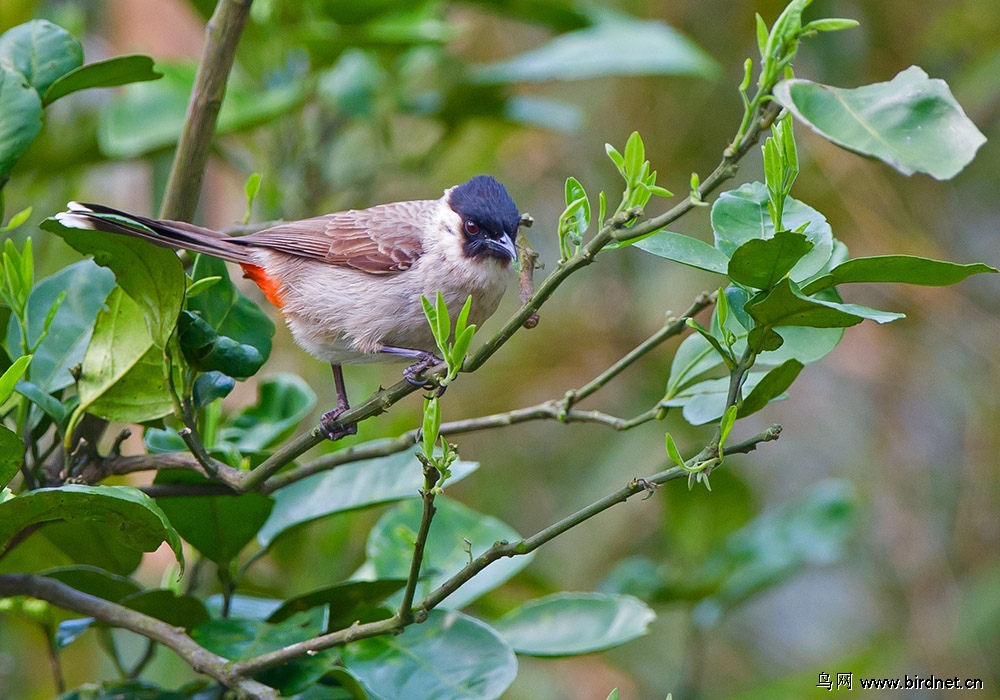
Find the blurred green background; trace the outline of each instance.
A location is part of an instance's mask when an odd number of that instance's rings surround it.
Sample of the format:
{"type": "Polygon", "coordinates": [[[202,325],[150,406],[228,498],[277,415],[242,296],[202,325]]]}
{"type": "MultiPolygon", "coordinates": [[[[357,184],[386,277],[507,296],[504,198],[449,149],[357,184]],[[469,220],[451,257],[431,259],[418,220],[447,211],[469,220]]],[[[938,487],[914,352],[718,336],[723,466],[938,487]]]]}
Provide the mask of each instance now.
{"type": "MultiPolygon", "coordinates": [[[[1000,405],[998,391],[998,279],[979,275],[954,288],[858,287],[847,300],[907,313],[906,319],[881,328],[869,323],[850,329],[833,354],[803,372],[788,398],[736,426],[736,441],[780,422],[782,437],[712,475],[712,494],[673,482],[649,499],[619,506],[542,548],[527,572],[476,605],[483,615],[496,616],[525,599],[556,590],[641,589],[660,615],[647,636],[609,653],[567,660],[520,659],[520,675],[505,697],[515,700],[603,699],[616,686],[624,698],[798,698],[819,694],[818,673],[887,677],[915,675],[983,679],[977,698],[1000,697],[1000,405]],[[767,575],[727,603],[694,605],[697,572],[762,512],[772,519],[743,530],[767,575]],[[838,506],[813,519],[807,509],[817,501],[838,506]]],[[[640,131],[661,184],[683,194],[693,171],[705,175],[715,166],[742,113],[736,89],[745,59],[756,55],[754,12],[773,22],[784,3],[767,0],[409,2],[405,0],[257,2],[239,53],[232,94],[245,90],[232,132],[218,139],[201,206],[200,221],[221,228],[244,217],[243,181],[256,170],[265,178],[254,219],[291,218],[405,198],[429,198],[479,172],[494,173],[536,222],[528,236],[550,268],[559,255],[555,230],[567,175],[575,176],[593,193],[621,189],[603,144],[622,146],[631,130],[640,131]],[[494,84],[473,81],[477,66],[507,60],[610,11],[664,21],[694,41],[718,64],[685,76],[641,75],[494,84]]],[[[951,182],[899,175],[884,165],[849,154],[798,127],[802,172],[792,195],[823,212],[854,256],[899,253],[997,265],[1000,206],[1000,10],[995,0],[816,0],[805,19],[839,15],[860,20],[861,28],[807,40],[795,66],[798,76],[847,87],[885,80],[914,63],[947,83],[989,141],[967,169],[951,182]]],[[[445,420],[482,415],[561,397],[608,366],[719,280],[630,249],[606,256],[567,283],[543,309],[539,328],[520,333],[485,369],[456,383],[444,401],[445,420]]],[[[482,462],[479,472],[448,490],[448,494],[529,534],[629,481],[664,467],[663,432],[670,430],[690,453],[711,436],[672,416],[621,435],[600,427],[537,423],[457,439],[463,458],[482,462]]],[[[140,213],[155,212],[171,153],[154,139],[178,102],[128,101],[106,89],[67,99],[46,112],[46,127],[5,190],[8,214],[31,204],[39,221],[71,199],[103,202],[140,213]]],[[[37,16],[53,20],[84,39],[87,62],[131,51],[190,65],[200,50],[206,0],[1,0],[0,31],[37,16]]],[[[365,535],[380,513],[374,511],[312,525],[254,567],[252,581],[259,592],[297,593],[348,575],[362,562],[365,535]]],[[[41,634],[12,617],[0,632],[0,697],[32,699],[54,696],[41,634]]],[[[628,417],[661,397],[674,344],[652,354],[583,405],[628,417]]],[[[298,372],[330,402],[334,393],[328,369],[295,347],[282,326],[266,373],[298,372]]],[[[114,673],[95,645],[75,644],[65,654],[70,685],[114,673]]],[[[420,402],[413,398],[360,428],[359,440],[398,433],[417,424],[420,402]]],[[[56,237],[34,234],[41,278],[78,257],[56,237]]],[[[348,368],[350,395],[357,397],[399,378],[392,367],[348,368]]],[[[161,651],[151,675],[169,687],[189,676],[181,663],[161,651]]],[[[685,218],[675,229],[709,240],[708,209],[685,218]]],[[[747,157],[733,186],[761,178],[759,152],[747,157]]],[[[140,574],[158,582],[165,561],[150,556],[140,574]]],[[[226,400],[233,408],[253,400],[252,381],[226,400]]],[[[518,305],[512,289],[486,334],[518,305]]],[[[929,691],[897,691],[892,697],[936,697],[929,691]]]]}

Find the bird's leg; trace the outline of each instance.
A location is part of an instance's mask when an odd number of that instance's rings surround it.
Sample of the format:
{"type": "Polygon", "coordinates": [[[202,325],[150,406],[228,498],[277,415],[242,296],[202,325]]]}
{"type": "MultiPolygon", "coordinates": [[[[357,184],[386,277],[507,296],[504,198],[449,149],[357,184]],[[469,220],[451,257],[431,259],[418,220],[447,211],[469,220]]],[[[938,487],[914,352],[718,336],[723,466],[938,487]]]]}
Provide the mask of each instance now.
{"type": "Polygon", "coordinates": [[[426,382],[419,379],[419,375],[428,369],[442,362],[440,358],[429,352],[417,349],[391,346],[382,346],[380,352],[399,356],[415,360],[415,362],[402,371],[403,376],[410,384],[420,387],[426,386],[426,382]]]}
{"type": "Polygon", "coordinates": [[[349,410],[349,406],[341,364],[331,364],[337,395],[337,408],[322,414],[321,423],[323,434],[328,440],[335,441],[347,436],[357,434],[357,423],[341,424],[338,419],[340,415],[349,410]]]}

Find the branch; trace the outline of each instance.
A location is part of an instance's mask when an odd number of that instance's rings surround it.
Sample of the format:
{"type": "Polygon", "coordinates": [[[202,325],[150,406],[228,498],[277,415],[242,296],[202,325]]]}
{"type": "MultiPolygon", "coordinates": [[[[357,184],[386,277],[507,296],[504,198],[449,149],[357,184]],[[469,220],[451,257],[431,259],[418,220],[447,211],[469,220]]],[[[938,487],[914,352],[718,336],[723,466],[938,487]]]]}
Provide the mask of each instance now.
{"type": "Polygon", "coordinates": [[[234,671],[232,662],[201,647],[184,632],[183,628],[175,627],[157,619],[114,603],[79,591],[61,582],[41,576],[29,574],[0,574],[0,596],[26,595],[46,601],[59,607],[93,617],[117,627],[129,630],[166,646],[175,652],[197,672],[207,674],[223,685],[238,691],[242,697],[264,700],[276,699],[280,696],[274,689],[234,671]]]}
{"type": "Polygon", "coordinates": [[[188,221],[194,216],[218,116],[225,93],[226,83],[234,61],[236,49],[244,27],[248,19],[252,0],[220,0],[206,27],[206,39],[191,95],[160,212],[160,218],[188,221]]]}

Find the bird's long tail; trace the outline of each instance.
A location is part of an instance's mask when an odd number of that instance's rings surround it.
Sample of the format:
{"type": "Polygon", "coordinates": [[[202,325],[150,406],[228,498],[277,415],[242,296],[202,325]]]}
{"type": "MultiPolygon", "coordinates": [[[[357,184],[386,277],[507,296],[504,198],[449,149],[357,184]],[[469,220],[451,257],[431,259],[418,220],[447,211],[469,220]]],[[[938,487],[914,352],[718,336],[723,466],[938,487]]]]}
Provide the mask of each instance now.
{"type": "Polygon", "coordinates": [[[67,206],[67,211],[57,214],[55,218],[66,227],[122,234],[142,238],[162,247],[187,250],[206,254],[236,263],[252,264],[246,247],[236,241],[240,240],[218,232],[183,222],[157,220],[130,214],[102,205],[71,202],[67,206]]]}

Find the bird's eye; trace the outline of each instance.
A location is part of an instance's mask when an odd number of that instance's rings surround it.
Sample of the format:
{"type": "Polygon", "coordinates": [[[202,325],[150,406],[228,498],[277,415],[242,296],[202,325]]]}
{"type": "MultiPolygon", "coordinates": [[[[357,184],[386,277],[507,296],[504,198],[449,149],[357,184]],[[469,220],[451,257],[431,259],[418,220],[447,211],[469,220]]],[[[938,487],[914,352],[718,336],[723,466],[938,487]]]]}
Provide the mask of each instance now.
{"type": "Polygon", "coordinates": [[[479,225],[475,221],[471,220],[466,220],[464,223],[464,229],[467,234],[471,235],[475,235],[479,233],[480,229],[479,225]]]}

